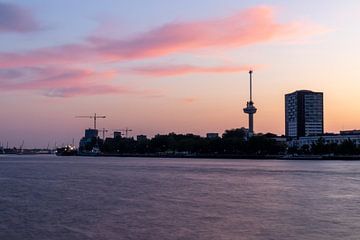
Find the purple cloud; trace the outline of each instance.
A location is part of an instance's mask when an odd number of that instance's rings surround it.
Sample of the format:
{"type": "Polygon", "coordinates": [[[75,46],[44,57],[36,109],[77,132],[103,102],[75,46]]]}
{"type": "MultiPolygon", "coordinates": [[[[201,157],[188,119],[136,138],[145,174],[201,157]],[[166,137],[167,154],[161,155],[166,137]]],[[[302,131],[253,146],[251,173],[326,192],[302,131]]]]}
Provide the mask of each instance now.
{"type": "Polygon", "coordinates": [[[40,27],[38,23],[35,19],[32,13],[28,10],[17,5],[8,3],[4,3],[0,2],[0,33],[5,32],[16,32],[20,33],[31,32],[36,31],[40,29],[40,27]]]}

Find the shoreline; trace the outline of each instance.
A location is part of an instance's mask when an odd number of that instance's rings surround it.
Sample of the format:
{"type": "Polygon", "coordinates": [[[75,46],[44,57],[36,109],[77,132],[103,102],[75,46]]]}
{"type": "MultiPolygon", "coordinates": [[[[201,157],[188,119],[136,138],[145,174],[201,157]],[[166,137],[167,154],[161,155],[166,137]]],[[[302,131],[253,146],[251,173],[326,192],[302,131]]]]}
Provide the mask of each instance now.
{"type": "MultiPolygon", "coordinates": [[[[112,157],[123,158],[127,157],[150,158],[172,158],[195,159],[221,159],[256,160],[320,160],[329,160],[352,161],[360,161],[360,155],[339,155],[333,156],[323,155],[325,156],[317,155],[300,155],[296,156],[284,155],[248,155],[226,154],[164,154],[162,153],[152,154],[101,154],[97,155],[84,153],[80,153],[72,156],[87,157],[112,157]]],[[[37,156],[35,155],[43,156],[48,155],[55,156],[55,154],[39,153],[25,153],[19,154],[12,153],[8,154],[0,154],[0,156],[37,156]]],[[[64,157],[68,157],[65,154],[64,157]]]]}
{"type": "MultiPolygon", "coordinates": [[[[251,155],[221,154],[217,155],[207,154],[181,155],[183,154],[103,154],[99,157],[128,157],[151,158],[177,158],[192,159],[190,158],[199,159],[235,159],[244,160],[242,159],[255,160],[332,160],[355,161],[360,161],[360,155],[350,156],[351,155],[345,156],[340,155],[336,156],[327,156],[313,155],[309,156],[305,155],[299,156],[277,155],[251,155]]],[[[88,156],[86,155],[78,155],[81,156],[88,156]]],[[[98,156],[93,156],[96,157],[98,156]]]]}

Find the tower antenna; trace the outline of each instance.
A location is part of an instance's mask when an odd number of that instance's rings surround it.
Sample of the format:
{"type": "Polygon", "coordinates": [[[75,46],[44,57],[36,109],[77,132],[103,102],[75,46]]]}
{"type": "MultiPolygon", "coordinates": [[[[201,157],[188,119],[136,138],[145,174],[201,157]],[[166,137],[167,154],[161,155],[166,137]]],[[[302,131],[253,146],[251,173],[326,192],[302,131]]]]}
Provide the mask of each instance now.
{"type": "Polygon", "coordinates": [[[253,71],[251,70],[249,71],[250,79],[250,102],[252,102],[252,77],[253,71]]]}

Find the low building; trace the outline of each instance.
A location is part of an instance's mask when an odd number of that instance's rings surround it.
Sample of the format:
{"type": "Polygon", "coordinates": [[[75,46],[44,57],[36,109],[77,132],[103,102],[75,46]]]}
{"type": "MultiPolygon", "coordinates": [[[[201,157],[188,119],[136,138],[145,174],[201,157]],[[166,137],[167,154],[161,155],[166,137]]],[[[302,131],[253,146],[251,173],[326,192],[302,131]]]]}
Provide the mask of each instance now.
{"type": "Polygon", "coordinates": [[[148,139],[146,135],[137,135],[137,141],[147,141],[148,139]]]}
{"type": "Polygon", "coordinates": [[[345,131],[340,131],[340,134],[343,135],[360,135],[360,130],[343,130],[345,131]]]}
{"type": "Polygon", "coordinates": [[[287,142],[289,147],[301,147],[305,145],[307,145],[311,146],[311,145],[316,143],[319,139],[323,139],[324,143],[327,144],[340,144],[347,140],[351,140],[352,141],[358,146],[360,146],[360,133],[358,134],[330,134],[315,136],[299,137],[298,139],[294,139],[287,142]]]}
{"type": "Polygon", "coordinates": [[[122,136],[122,132],[118,131],[115,131],[113,135],[114,135],[114,138],[121,138],[122,136]]]}
{"type": "Polygon", "coordinates": [[[286,144],[287,140],[287,138],[283,136],[278,136],[274,137],[271,137],[271,139],[272,139],[279,143],[283,143],[286,144]]]}
{"type": "Polygon", "coordinates": [[[219,138],[219,134],[217,133],[207,133],[206,136],[207,139],[215,139],[219,138]]]}

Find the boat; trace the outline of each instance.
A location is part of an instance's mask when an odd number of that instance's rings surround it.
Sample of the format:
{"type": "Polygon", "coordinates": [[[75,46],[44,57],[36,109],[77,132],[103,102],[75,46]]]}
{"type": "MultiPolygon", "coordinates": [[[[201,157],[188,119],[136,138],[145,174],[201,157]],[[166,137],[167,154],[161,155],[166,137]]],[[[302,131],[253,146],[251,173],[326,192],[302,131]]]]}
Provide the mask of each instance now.
{"type": "Polygon", "coordinates": [[[98,147],[96,146],[90,151],[80,151],[79,154],[81,156],[98,156],[102,155],[102,153],[98,147]]]}
{"type": "Polygon", "coordinates": [[[59,148],[58,147],[55,153],[57,156],[73,156],[77,155],[78,151],[77,150],[74,146],[70,145],[67,145],[67,146],[59,148]]]}

